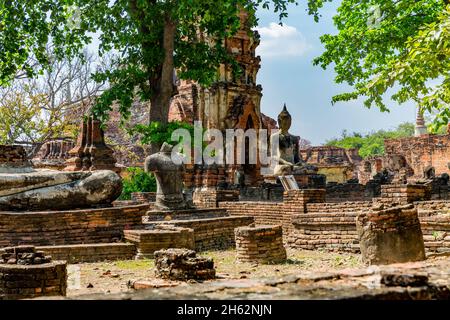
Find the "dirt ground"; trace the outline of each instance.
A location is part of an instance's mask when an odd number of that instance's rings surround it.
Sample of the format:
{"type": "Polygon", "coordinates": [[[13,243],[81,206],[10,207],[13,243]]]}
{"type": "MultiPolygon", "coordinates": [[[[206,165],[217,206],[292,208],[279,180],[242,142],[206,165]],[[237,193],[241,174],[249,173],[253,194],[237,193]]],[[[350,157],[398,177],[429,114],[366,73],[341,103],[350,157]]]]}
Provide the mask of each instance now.
{"type": "MultiPolygon", "coordinates": [[[[236,279],[269,277],[295,273],[303,270],[308,271],[332,271],[363,266],[359,254],[333,253],[322,251],[294,250],[288,250],[288,259],[285,263],[269,265],[255,265],[235,263],[235,249],[226,251],[219,251],[203,252],[198,255],[214,258],[215,265],[218,278],[236,279]]],[[[154,275],[154,259],[138,260],[80,264],[70,265],[68,269],[69,275],[67,296],[72,297],[79,295],[95,293],[115,293],[133,290],[132,285],[137,281],[146,281],[158,286],[166,286],[167,282],[156,279],[154,275]]],[[[174,286],[178,283],[170,283],[174,286]]]]}

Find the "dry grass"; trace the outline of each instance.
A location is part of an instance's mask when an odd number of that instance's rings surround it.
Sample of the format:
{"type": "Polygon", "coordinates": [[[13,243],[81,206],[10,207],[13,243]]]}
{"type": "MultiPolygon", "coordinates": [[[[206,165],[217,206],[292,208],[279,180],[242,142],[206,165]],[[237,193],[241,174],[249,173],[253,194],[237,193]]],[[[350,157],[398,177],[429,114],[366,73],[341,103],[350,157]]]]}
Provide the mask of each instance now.
{"type": "MultiPolygon", "coordinates": [[[[213,258],[218,276],[224,278],[253,278],[277,276],[296,273],[303,271],[329,271],[362,266],[359,255],[334,253],[322,251],[292,250],[288,250],[288,260],[282,264],[262,265],[256,265],[236,263],[235,258],[235,250],[227,250],[225,251],[214,251],[202,252],[199,255],[213,258]]],[[[154,279],[154,259],[146,260],[134,260],[110,262],[77,264],[80,269],[81,286],[78,288],[68,288],[68,296],[92,293],[113,293],[126,291],[130,290],[128,283],[137,280],[150,280],[154,279]]]]}

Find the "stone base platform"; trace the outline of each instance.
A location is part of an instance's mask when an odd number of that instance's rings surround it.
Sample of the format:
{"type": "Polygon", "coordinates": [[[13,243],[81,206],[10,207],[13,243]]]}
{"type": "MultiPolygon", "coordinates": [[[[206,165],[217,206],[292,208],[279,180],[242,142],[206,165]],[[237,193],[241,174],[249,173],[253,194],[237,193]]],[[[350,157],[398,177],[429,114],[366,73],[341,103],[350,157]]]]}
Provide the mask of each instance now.
{"type": "Polygon", "coordinates": [[[124,229],[132,229],[142,227],[142,218],[149,209],[149,205],[144,204],[138,205],[92,209],[57,211],[35,212],[0,212],[0,248],[4,247],[20,245],[51,246],[81,244],[93,244],[118,242],[123,239],[123,233],[124,229]]]}
{"type": "Polygon", "coordinates": [[[106,261],[129,260],[135,259],[136,251],[136,246],[131,243],[105,243],[103,244],[83,244],[73,245],[51,246],[47,246],[37,247],[37,249],[44,252],[45,254],[50,255],[57,260],[63,260],[70,264],[77,263],[89,263],[106,261]]]}
{"type": "Polygon", "coordinates": [[[137,246],[137,252],[136,259],[150,258],[154,258],[154,252],[163,249],[176,248],[195,249],[194,230],[187,228],[176,227],[172,225],[158,224],[151,230],[125,230],[125,239],[133,244],[137,246]]]}
{"type": "Polygon", "coordinates": [[[234,229],[238,227],[247,226],[254,222],[254,218],[247,216],[229,216],[226,210],[214,208],[215,209],[195,209],[175,211],[149,211],[143,218],[143,222],[146,230],[153,230],[156,225],[170,225],[175,227],[192,229],[194,233],[195,251],[216,250],[220,250],[229,248],[235,246],[235,242],[234,229]]]}

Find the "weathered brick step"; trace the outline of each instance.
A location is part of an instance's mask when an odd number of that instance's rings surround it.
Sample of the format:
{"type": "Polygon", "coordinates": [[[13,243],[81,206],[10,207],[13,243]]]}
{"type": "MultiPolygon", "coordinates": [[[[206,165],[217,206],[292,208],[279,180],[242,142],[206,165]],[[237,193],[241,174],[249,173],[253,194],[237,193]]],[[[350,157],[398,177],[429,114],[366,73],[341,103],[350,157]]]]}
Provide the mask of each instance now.
{"type": "Polygon", "coordinates": [[[219,250],[226,249],[230,247],[234,247],[235,243],[234,229],[238,227],[247,226],[254,222],[254,218],[247,216],[227,216],[223,217],[199,219],[161,221],[156,221],[143,223],[149,227],[153,225],[172,225],[176,227],[187,228],[194,230],[195,250],[197,251],[214,250],[219,250]]]}
{"type": "Polygon", "coordinates": [[[227,217],[228,215],[226,209],[216,208],[203,208],[201,209],[190,209],[174,211],[148,211],[143,218],[143,223],[151,223],[161,221],[185,220],[209,219],[227,217]]]}
{"type": "Polygon", "coordinates": [[[50,246],[45,246],[37,247],[37,250],[44,251],[46,255],[51,255],[54,260],[64,260],[70,263],[97,262],[106,261],[129,260],[134,259],[136,252],[136,248],[134,244],[130,243],[102,243],[100,244],[82,244],[72,245],[50,246]]]}

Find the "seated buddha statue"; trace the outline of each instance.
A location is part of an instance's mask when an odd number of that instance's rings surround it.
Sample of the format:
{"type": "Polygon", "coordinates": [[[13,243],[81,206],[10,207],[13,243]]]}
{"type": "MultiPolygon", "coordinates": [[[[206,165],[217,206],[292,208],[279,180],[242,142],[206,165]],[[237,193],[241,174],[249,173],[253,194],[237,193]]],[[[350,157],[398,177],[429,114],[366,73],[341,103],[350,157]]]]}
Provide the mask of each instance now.
{"type": "Polygon", "coordinates": [[[279,131],[271,135],[270,140],[271,147],[278,143],[278,148],[272,156],[276,164],[274,168],[274,175],[281,176],[294,174],[306,174],[315,173],[319,170],[314,166],[307,164],[300,158],[299,149],[299,142],[300,138],[289,133],[292,122],[292,118],[285,105],[282,111],[278,116],[278,121],[279,131]]]}

